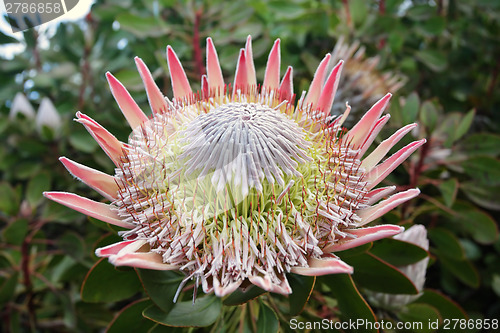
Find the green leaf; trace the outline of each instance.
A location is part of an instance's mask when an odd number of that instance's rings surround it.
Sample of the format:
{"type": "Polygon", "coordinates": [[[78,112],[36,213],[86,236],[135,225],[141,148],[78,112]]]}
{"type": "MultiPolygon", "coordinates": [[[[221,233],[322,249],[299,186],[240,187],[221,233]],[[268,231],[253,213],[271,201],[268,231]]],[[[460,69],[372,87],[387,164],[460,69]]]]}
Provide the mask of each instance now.
{"type": "Polygon", "coordinates": [[[15,169],[13,171],[17,178],[20,179],[28,179],[32,177],[37,173],[38,173],[41,168],[41,164],[35,163],[31,161],[22,161],[17,164],[15,169]]]}
{"type": "Polygon", "coordinates": [[[432,132],[435,128],[437,124],[438,118],[438,111],[435,104],[431,101],[425,101],[422,105],[420,112],[420,119],[423,125],[427,128],[428,132],[429,133],[433,133],[432,132]]]}
{"type": "Polygon", "coordinates": [[[456,210],[459,216],[458,222],[470,233],[475,241],[481,244],[491,244],[495,242],[498,238],[499,230],[498,232],[498,227],[495,221],[491,216],[484,212],[480,210],[474,208],[468,209],[463,209],[457,208],[456,210]]]}
{"type": "Polygon", "coordinates": [[[422,323],[423,325],[417,329],[412,331],[417,332],[433,332],[434,330],[428,326],[428,322],[439,322],[441,318],[437,309],[427,304],[422,304],[414,303],[408,305],[404,307],[402,311],[398,313],[398,317],[402,322],[413,323],[422,323]]]}
{"type": "Polygon", "coordinates": [[[16,43],[20,43],[20,41],[13,37],[6,35],[4,32],[0,31],[0,44],[7,44],[16,43]]]}
{"type": "Polygon", "coordinates": [[[140,76],[137,72],[136,70],[130,69],[124,69],[114,73],[114,74],[117,79],[125,86],[126,86],[128,90],[135,91],[140,90],[143,85],[142,80],[140,76]]]}
{"type": "Polygon", "coordinates": [[[296,275],[297,274],[288,274],[287,277],[292,290],[292,294],[290,294],[288,298],[290,307],[290,315],[295,316],[301,313],[307,303],[314,288],[316,277],[296,275]]]}
{"type": "Polygon", "coordinates": [[[488,133],[478,133],[469,136],[464,139],[461,143],[462,149],[466,151],[468,156],[487,155],[492,156],[496,156],[500,155],[500,150],[497,148],[500,147],[500,135],[488,133]]]}
{"type": "Polygon", "coordinates": [[[477,181],[477,185],[489,186],[493,186],[500,185],[500,160],[492,157],[486,156],[476,156],[462,162],[462,166],[467,174],[477,181]]]}
{"type": "Polygon", "coordinates": [[[143,311],[148,307],[151,306],[151,302],[146,299],[141,299],[130,304],[121,310],[109,325],[106,330],[107,333],[137,332],[147,332],[156,325],[153,321],[149,320],[142,315],[143,311]]]}
{"type": "Polygon", "coordinates": [[[418,113],[420,106],[419,96],[414,92],[412,92],[408,97],[406,100],[402,110],[402,115],[404,123],[405,124],[414,123],[417,118],[418,113]]]}
{"type": "Polygon", "coordinates": [[[160,324],[156,324],[155,326],[148,331],[148,333],[185,333],[185,330],[181,327],[173,327],[165,326],[160,324]]]}
{"type": "Polygon", "coordinates": [[[395,267],[375,256],[369,253],[346,258],[341,257],[345,262],[354,267],[354,272],[353,277],[355,281],[364,287],[374,291],[392,294],[418,294],[418,291],[413,283],[400,271],[395,267]]]}
{"type": "Polygon", "coordinates": [[[395,266],[405,266],[413,264],[422,260],[428,256],[428,252],[422,248],[414,244],[396,239],[386,238],[373,243],[374,245],[370,252],[388,263],[395,266]]]}
{"type": "Polygon", "coordinates": [[[390,47],[392,51],[392,52],[396,53],[400,51],[403,45],[405,40],[404,35],[399,31],[392,31],[389,33],[388,42],[390,47]]]}
{"type": "Polygon", "coordinates": [[[17,213],[19,206],[19,197],[14,189],[9,183],[5,182],[0,182],[0,211],[8,215],[14,215],[17,213]]]}
{"type": "Polygon", "coordinates": [[[76,233],[68,231],[61,236],[57,239],[57,243],[58,247],[71,257],[77,261],[82,261],[86,254],[85,244],[81,236],[76,233]]]}
{"type": "Polygon", "coordinates": [[[221,313],[222,305],[220,298],[214,295],[208,295],[201,298],[196,299],[195,304],[191,301],[176,303],[172,310],[168,313],[163,312],[161,309],[154,305],[144,310],[143,315],[148,318],[162,325],[180,327],[205,327],[214,323],[221,313]]]}
{"type": "Polygon", "coordinates": [[[446,23],[443,17],[437,16],[433,16],[428,20],[424,21],[423,24],[419,25],[418,29],[419,28],[426,34],[430,36],[440,35],[446,26],[446,23]]]}
{"type": "Polygon", "coordinates": [[[14,295],[18,281],[18,273],[16,272],[6,278],[0,277],[0,305],[2,305],[8,302],[14,295]]]}
{"type": "MultiPolygon", "coordinates": [[[[277,20],[281,20],[285,19],[290,20],[296,19],[305,14],[304,10],[299,4],[288,1],[282,0],[274,0],[267,3],[268,9],[272,10],[275,14],[277,20]]],[[[248,25],[248,23],[245,24],[248,25]]]]}
{"type": "Polygon", "coordinates": [[[491,282],[492,289],[496,294],[499,298],[500,296],[500,275],[498,274],[494,274],[492,278],[492,284],[491,282]]]}
{"type": "Polygon", "coordinates": [[[429,68],[436,72],[440,72],[447,68],[447,59],[443,53],[435,50],[422,50],[415,52],[414,56],[429,68]]]}
{"type": "Polygon", "coordinates": [[[447,207],[451,207],[453,204],[455,200],[458,190],[458,182],[456,179],[452,178],[440,183],[438,187],[443,197],[444,203],[445,203],[447,207]]]}
{"type": "Polygon", "coordinates": [[[47,199],[42,216],[46,219],[53,222],[72,223],[83,218],[82,214],[78,212],[60,204],[54,202],[47,199]]]}
{"type": "Polygon", "coordinates": [[[162,22],[155,19],[151,17],[144,17],[127,12],[121,14],[116,17],[116,19],[120,24],[121,28],[128,31],[141,38],[148,37],[159,37],[167,35],[170,29],[162,22]]]}
{"type": "MultiPolygon", "coordinates": [[[[105,304],[87,303],[83,301],[79,301],[75,303],[75,299],[70,299],[68,306],[68,308],[75,307],[78,316],[78,320],[81,324],[82,320],[87,324],[89,324],[95,327],[100,327],[104,328],[112,321],[114,317],[109,305],[105,304]]],[[[72,296],[71,294],[67,293],[68,297],[72,296]]]]}
{"type": "Polygon", "coordinates": [[[25,237],[28,232],[28,220],[24,218],[21,218],[16,220],[11,223],[6,227],[4,229],[2,233],[4,241],[9,244],[17,245],[21,245],[25,237]]]}
{"type": "Polygon", "coordinates": [[[35,207],[42,201],[43,197],[43,192],[49,190],[51,187],[51,174],[43,172],[45,173],[36,174],[33,178],[32,177],[28,183],[26,191],[26,197],[31,207],[35,207]]]}
{"type": "Polygon", "coordinates": [[[351,17],[356,26],[359,26],[363,24],[366,20],[366,18],[368,14],[368,7],[366,2],[362,0],[352,0],[349,4],[349,9],[351,17]]]}
{"type": "MultiPolygon", "coordinates": [[[[370,307],[358,290],[351,276],[347,274],[334,274],[320,278],[322,283],[329,287],[331,294],[337,299],[339,308],[341,312],[340,316],[343,321],[347,321],[351,320],[354,321],[362,319],[368,322],[375,323],[376,319],[375,315],[370,307]]],[[[377,332],[376,329],[369,330],[365,328],[364,332],[377,332]]]]}
{"type": "Polygon", "coordinates": [[[88,269],[89,268],[85,268],[77,263],[74,259],[69,256],[61,255],[62,259],[59,260],[55,259],[54,262],[58,262],[53,265],[48,277],[51,282],[55,284],[61,282],[72,281],[75,277],[75,275],[79,275],[81,272],[84,276],[88,269]]]}
{"type": "Polygon", "coordinates": [[[445,295],[440,292],[436,290],[429,289],[425,289],[422,296],[417,299],[414,303],[423,303],[428,304],[432,306],[438,310],[440,314],[443,319],[451,319],[455,318],[460,319],[466,319],[467,317],[464,310],[456,303],[445,295]]]}
{"type": "Polygon", "coordinates": [[[458,126],[455,131],[454,135],[454,139],[455,141],[459,139],[468,132],[469,129],[474,119],[475,114],[475,110],[474,109],[470,111],[461,119],[461,120],[458,126]]]}
{"type": "Polygon", "coordinates": [[[169,271],[162,271],[142,269],[137,269],[137,272],[145,290],[155,305],[159,307],[163,311],[167,313],[173,308],[175,304],[173,301],[175,294],[184,277],[175,272],[169,271]]]}
{"type": "Polygon", "coordinates": [[[71,145],[72,146],[76,149],[82,152],[88,153],[92,153],[93,152],[97,149],[98,145],[98,144],[92,137],[89,133],[85,131],[85,132],[77,130],[70,133],[69,140],[68,140],[71,145]]]}
{"type": "MultiPolygon", "coordinates": [[[[36,156],[42,156],[42,155],[47,153],[48,149],[47,145],[43,142],[38,139],[38,138],[27,137],[25,138],[21,138],[17,143],[19,150],[28,155],[31,156],[35,155],[36,156]]],[[[33,161],[28,161],[31,162],[33,161]]]]}
{"type": "Polygon", "coordinates": [[[81,296],[84,301],[89,302],[114,302],[129,298],[141,290],[141,285],[134,271],[118,271],[112,264],[108,263],[106,259],[101,259],[93,266],[86,276],[81,289],[81,296]]]}
{"type": "Polygon", "coordinates": [[[437,252],[442,256],[450,257],[456,260],[462,260],[465,258],[464,251],[460,243],[454,234],[447,230],[443,228],[434,228],[428,230],[428,238],[431,240],[435,247],[435,252],[437,252]]]}
{"type": "Polygon", "coordinates": [[[223,300],[223,304],[227,306],[233,306],[242,304],[246,303],[251,300],[254,299],[263,294],[267,292],[266,291],[256,286],[252,286],[244,292],[242,290],[238,289],[228,296],[223,300]]]}
{"type": "Polygon", "coordinates": [[[477,271],[470,261],[466,260],[457,260],[444,256],[440,256],[439,258],[444,267],[451,272],[453,276],[454,276],[467,285],[471,287],[475,288],[479,287],[480,280],[479,279],[479,275],[477,271]]]}
{"type": "Polygon", "coordinates": [[[433,13],[435,10],[434,8],[428,5],[416,4],[417,5],[412,5],[408,10],[407,15],[410,19],[418,21],[425,21],[429,19],[434,16],[433,13]]]}
{"type": "Polygon", "coordinates": [[[498,199],[498,193],[500,193],[500,186],[478,186],[473,182],[461,182],[460,187],[464,193],[471,201],[480,206],[487,209],[492,210],[500,210],[500,202],[498,199]]]}
{"type": "Polygon", "coordinates": [[[279,321],[276,314],[272,309],[262,302],[260,302],[258,319],[257,322],[257,332],[278,332],[279,328],[279,321]]]}
{"type": "Polygon", "coordinates": [[[351,256],[355,256],[368,252],[373,246],[373,242],[369,242],[359,246],[349,249],[337,252],[335,253],[340,254],[344,258],[346,258],[351,256]]]}

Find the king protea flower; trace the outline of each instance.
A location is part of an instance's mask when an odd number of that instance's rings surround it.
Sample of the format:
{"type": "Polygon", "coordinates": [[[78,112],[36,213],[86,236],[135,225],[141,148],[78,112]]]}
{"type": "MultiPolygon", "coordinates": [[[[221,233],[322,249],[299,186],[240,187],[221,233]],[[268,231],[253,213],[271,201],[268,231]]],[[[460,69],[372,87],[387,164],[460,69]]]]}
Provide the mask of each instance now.
{"type": "Polygon", "coordinates": [[[344,108],[344,101],[347,100],[354,104],[352,112],[355,116],[359,116],[365,110],[381,98],[389,91],[393,93],[397,92],[406,83],[407,79],[402,75],[388,71],[380,71],[377,67],[380,61],[378,56],[372,57],[368,57],[365,52],[365,47],[360,45],[359,40],[352,43],[345,42],[345,38],[342,35],[338,40],[332,52],[332,64],[340,60],[345,60],[345,65],[343,71],[342,84],[336,92],[335,100],[332,106],[332,114],[337,115],[343,112],[344,108]]]}
{"type": "Polygon", "coordinates": [[[341,127],[350,110],[348,104],[342,116],[329,116],[343,64],[339,62],[327,76],[329,53],[320,63],[307,94],[303,92],[295,105],[292,79],[292,67],[288,67],[280,83],[280,39],[276,41],[270,53],[262,86],[257,86],[250,36],[244,48],[240,50],[233,86],[225,85],[215,47],[211,39],[207,39],[207,74],[201,77],[201,93],[193,93],[180,61],[171,47],[167,46],[167,57],[174,97],[170,100],[163,96],[141,58],[134,59],[145,86],[152,112],[149,117],[144,114],[121,83],[112,74],[106,73],[112,93],[132,129],[128,143],[121,142],[89,116],[78,112],[75,120],[84,125],[117,167],[114,177],[64,158],[60,159],[68,171],[112,202],[107,204],[64,192],[47,192],[46,197],[87,215],[126,229],[120,233],[124,241],[95,250],[98,257],[107,257],[113,265],[160,270],[178,270],[187,274],[184,283],[191,279],[207,293],[213,292],[221,297],[252,284],[272,293],[288,294],[292,292],[286,277],[287,272],[310,276],[353,272],[353,268],[331,254],[402,232],[403,228],[395,225],[365,226],[382,215],[419,194],[419,189],[411,189],[380,200],[395,191],[395,186],[375,187],[426,140],[414,141],[380,163],[392,147],[417,124],[410,124],[400,129],[366,156],[366,152],[390,116],[382,115],[392,95],[388,94],[377,102],[352,129],[346,132],[341,127]]]}

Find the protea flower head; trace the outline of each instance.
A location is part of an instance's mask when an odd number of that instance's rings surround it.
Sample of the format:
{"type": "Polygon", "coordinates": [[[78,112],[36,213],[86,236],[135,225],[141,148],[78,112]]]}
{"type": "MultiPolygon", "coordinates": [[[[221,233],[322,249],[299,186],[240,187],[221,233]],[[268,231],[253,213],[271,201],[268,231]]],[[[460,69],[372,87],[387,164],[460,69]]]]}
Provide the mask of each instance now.
{"type": "Polygon", "coordinates": [[[332,64],[340,60],[345,60],[345,65],[343,71],[342,83],[336,93],[335,100],[332,107],[332,114],[337,115],[343,112],[345,108],[343,101],[349,101],[353,106],[352,114],[357,116],[385,95],[389,91],[394,93],[400,89],[407,81],[406,77],[399,74],[388,71],[382,71],[377,68],[380,61],[379,56],[371,57],[367,57],[364,46],[361,46],[359,41],[355,41],[351,43],[346,42],[344,36],[340,36],[332,52],[332,64]]]}
{"type": "Polygon", "coordinates": [[[107,74],[112,93],[133,130],[127,143],[121,142],[89,116],[78,112],[75,121],[82,123],[116,165],[114,177],[62,157],[61,161],[72,174],[110,200],[110,204],[90,200],[72,193],[47,192],[46,197],[92,217],[127,229],[120,232],[124,241],[95,250],[98,256],[107,257],[112,264],[159,270],[179,270],[186,274],[185,283],[192,278],[206,293],[213,292],[220,297],[253,284],[267,291],[284,294],[292,293],[286,277],[287,272],[312,276],[340,273],[352,273],[353,269],[331,253],[400,233],[404,229],[395,225],[366,225],[398,205],[418,195],[418,189],[411,189],[380,200],[395,191],[395,186],[375,187],[426,140],[414,141],[380,163],[387,153],[415,124],[404,126],[365,157],[366,152],[390,116],[382,115],[391,97],[389,93],[376,103],[350,131],[344,131],[341,126],[349,113],[350,107],[339,117],[329,116],[343,64],[339,62],[328,75],[327,70],[331,55],[327,54],[318,67],[308,93],[303,92],[295,105],[292,79],[292,67],[288,67],[280,83],[280,39],[276,41],[270,52],[262,86],[257,86],[250,36],[240,52],[233,85],[225,85],[214,43],[207,38],[207,75],[202,76],[200,93],[193,93],[181,63],[171,47],[167,46],[167,57],[174,95],[172,101],[163,96],[142,60],[134,59],[145,86],[152,112],[149,117],[144,114],[121,83],[111,73],[107,74]]]}

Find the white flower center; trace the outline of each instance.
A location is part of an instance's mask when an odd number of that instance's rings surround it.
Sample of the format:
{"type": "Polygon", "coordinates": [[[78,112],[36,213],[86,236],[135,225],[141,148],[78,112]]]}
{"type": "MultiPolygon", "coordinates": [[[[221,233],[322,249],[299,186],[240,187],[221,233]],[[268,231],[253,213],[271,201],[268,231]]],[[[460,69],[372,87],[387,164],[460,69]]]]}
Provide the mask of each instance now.
{"type": "Polygon", "coordinates": [[[201,171],[198,177],[205,177],[209,172],[213,172],[212,183],[219,193],[233,179],[234,185],[241,188],[241,193],[244,198],[251,188],[256,188],[259,193],[263,191],[262,181],[265,177],[269,183],[273,184],[276,180],[280,186],[285,186],[283,172],[290,176],[300,177],[301,173],[297,169],[298,165],[311,159],[305,154],[309,144],[305,139],[304,130],[284,114],[266,105],[253,103],[230,103],[219,106],[210,112],[196,117],[180,135],[186,143],[183,149],[183,153],[177,158],[185,161],[185,176],[189,175],[195,171],[201,171]]]}

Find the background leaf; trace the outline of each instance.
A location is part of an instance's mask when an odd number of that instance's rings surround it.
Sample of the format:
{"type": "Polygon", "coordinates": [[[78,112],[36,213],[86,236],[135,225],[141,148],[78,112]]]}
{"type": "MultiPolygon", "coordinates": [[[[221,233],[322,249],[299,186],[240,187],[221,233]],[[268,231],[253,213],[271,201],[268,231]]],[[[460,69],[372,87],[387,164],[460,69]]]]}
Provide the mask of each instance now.
{"type": "Polygon", "coordinates": [[[370,253],[378,257],[388,263],[395,266],[404,266],[416,263],[428,256],[428,252],[419,246],[403,241],[391,238],[388,238],[375,242],[373,247],[370,251],[370,253]]]}
{"type": "Polygon", "coordinates": [[[309,300],[311,294],[314,288],[316,277],[304,276],[294,274],[286,275],[293,292],[288,297],[290,308],[290,315],[297,316],[304,308],[309,300]]]}
{"type": "Polygon", "coordinates": [[[149,320],[142,316],[143,310],[151,305],[151,301],[143,299],[134,302],[128,305],[120,311],[107,328],[107,333],[135,332],[148,332],[155,324],[153,321],[149,320]]]}
{"type": "MultiPolygon", "coordinates": [[[[336,274],[326,277],[321,277],[320,281],[327,286],[338,301],[338,306],[341,311],[341,318],[345,321],[362,319],[373,323],[376,322],[376,318],[371,308],[361,295],[358,290],[351,276],[346,274],[336,274]]],[[[365,332],[376,332],[376,329],[369,330],[365,327],[365,332]]]]}
{"type": "Polygon", "coordinates": [[[88,273],[81,288],[81,297],[87,302],[113,302],[129,298],[141,290],[141,286],[138,278],[133,270],[125,271],[119,271],[105,259],[100,259],[91,269],[88,273]]]}
{"type": "Polygon", "coordinates": [[[208,326],[214,323],[220,315],[222,304],[221,299],[213,295],[208,295],[201,298],[196,299],[195,304],[191,301],[181,302],[176,303],[172,310],[168,314],[164,312],[159,308],[155,306],[152,306],[144,310],[143,316],[163,325],[182,327],[203,327],[208,326]]]}
{"type": "Polygon", "coordinates": [[[170,271],[161,271],[142,269],[137,269],[138,274],[145,290],[155,305],[159,307],[163,311],[167,313],[176,305],[173,301],[178,288],[184,277],[176,272],[170,271]]]}
{"type": "Polygon", "coordinates": [[[402,273],[398,269],[377,257],[368,253],[346,258],[341,257],[345,262],[354,267],[354,272],[353,276],[354,280],[362,286],[371,290],[385,293],[396,294],[419,294],[413,283],[402,273]]]}
{"type": "Polygon", "coordinates": [[[260,302],[259,311],[259,316],[257,322],[257,332],[269,332],[271,333],[279,331],[279,321],[275,312],[268,306],[262,302],[260,302]]]}

